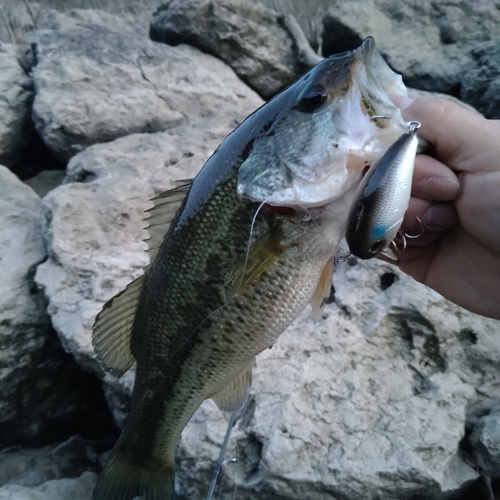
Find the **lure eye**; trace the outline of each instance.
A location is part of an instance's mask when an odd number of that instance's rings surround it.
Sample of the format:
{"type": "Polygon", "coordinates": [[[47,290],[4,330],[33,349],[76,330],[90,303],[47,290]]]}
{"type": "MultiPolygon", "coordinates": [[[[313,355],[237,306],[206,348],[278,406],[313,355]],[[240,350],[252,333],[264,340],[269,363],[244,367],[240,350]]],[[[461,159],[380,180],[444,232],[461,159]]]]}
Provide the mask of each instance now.
{"type": "Polygon", "coordinates": [[[384,240],[377,240],[372,246],[369,251],[370,255],[373,256],[374,256],[381,252],[380,251],[384,248],[385,242],[384,240]]]}
{"type": "Polygon", "coordinates": [[[319,109],[324,103],[327,99],[327,92],[326,88],[320,85],[316,84],[308,88],[302,95],[299,101],[298,107],[300,111],[307,113],[312,113],[319,109]]]}

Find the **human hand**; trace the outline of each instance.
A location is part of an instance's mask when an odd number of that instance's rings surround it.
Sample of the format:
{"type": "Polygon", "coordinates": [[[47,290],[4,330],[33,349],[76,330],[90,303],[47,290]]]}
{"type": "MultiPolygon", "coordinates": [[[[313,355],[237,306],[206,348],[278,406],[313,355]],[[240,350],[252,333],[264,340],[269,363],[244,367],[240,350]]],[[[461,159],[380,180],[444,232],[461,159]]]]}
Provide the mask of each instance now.
{"type": "Polygon", "coordinates": [[[423,233],[417,238],[407,238],[407,246],[398,256],[400,269],[455,303],[473,312],[500,320],[500,121],[487,119],[448,100],[421,98],[414,101],[403,99],[394,102],[402,109],[404,120],[419,120],[422,125],[417,134],[429,142],[431,147],[428,155],[417,155],[410,204],[405,216],[402,228],[408,235],[423,233]]]}

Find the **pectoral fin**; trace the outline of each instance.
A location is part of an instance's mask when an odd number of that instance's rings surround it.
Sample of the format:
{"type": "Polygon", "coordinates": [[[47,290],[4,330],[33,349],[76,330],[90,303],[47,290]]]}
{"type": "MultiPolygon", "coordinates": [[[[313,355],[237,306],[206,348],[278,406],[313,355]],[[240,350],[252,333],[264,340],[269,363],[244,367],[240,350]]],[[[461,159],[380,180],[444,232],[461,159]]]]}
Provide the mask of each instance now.
{"type": "Polygon", "coordinates": [[[322,272],[314,293],[311,299],[312,312],[312,316],[315,321],[320,319],[323,309],[330,294],[332,283],[332,279],[334,267],[334,257],[332,256],[328,261],[322,272]]]}
{"type": "Polygon", "coordinates": [[[258,238],[250,247],[248,251],[242,257],[233,271],[226,283],[230,285],[230,290],[232,295],[236,295],[247,288],[253,282],[259,278],[269,267],[275,263],[288,248],[280,243],[282,238],[280,229],[271,229],[258,238]]]}
{"type": "Polygon", "coordinates": [[[221,390],[210,397],[212,398],[221,411],[234,412],[242,409],[247,402],[251,386],[252,378],[252,368],[255,363],[255,357],[244,370],[240,374],[221,390]]]}

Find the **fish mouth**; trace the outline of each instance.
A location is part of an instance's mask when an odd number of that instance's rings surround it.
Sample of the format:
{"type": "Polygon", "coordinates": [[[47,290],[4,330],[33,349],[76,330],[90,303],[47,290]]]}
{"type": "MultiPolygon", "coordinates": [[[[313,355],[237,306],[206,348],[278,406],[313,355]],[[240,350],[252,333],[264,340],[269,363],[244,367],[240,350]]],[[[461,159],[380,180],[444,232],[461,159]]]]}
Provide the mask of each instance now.
{"type": "Polygon", "coordinates": [[[388,95],[408,95],[401,76],[393,72],[377,50],[374,39],[368,36],[358,49],[329,57],[321,62],[307,75],[281,94],[275,102],[283,102],[287,115],[269,134],[266,130],[254,141],[252,151],[239,167],[237,193],[256,202],[264,202],[269,206],[298,211],[323,208],[341,199],[348,203],[343,196],[358,185],[366,168],[378,157],[402,134],[407,131],[407,124],[388,95]],[[314,98],[320,103],[315,109],[314,98]]]}
{"type": "Polygon", "coordinates": [[[354,50],[352,54],[353,66],[353,82],[358,88],[361,95],[361,105],[369,119],[375,123],[380,129],[389,128],[392,124],[404,131],[404,123],[400,118],[400,112],[389,97],[390,95],[407,96],[407,90],[400,75],[393,72],[376,48],[375,40],[371,37],[367,37],[358,49],[354,50]]]}

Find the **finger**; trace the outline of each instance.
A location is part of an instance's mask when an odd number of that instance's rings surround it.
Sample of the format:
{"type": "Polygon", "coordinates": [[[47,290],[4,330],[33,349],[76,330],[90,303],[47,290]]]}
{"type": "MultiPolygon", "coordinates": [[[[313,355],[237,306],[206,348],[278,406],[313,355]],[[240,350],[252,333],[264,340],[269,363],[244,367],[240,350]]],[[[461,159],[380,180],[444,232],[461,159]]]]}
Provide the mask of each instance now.
{"type": "Polygon", "coordinates": [[[460,106],[452,101],[444,99],[421,98],[417,99],[400,98],[394,101],[402,110],[404,120],[419,120],[422,125],[418,131],[418,135],[433,145],[433,155],[454,170],[459,171],[497,170],[499,161],[498,144],[498,139],[500,132],[500,122],[492,120],[487,120],[481,115],[460,106]]]}
{"type": "Polygon", "coordinates": [[[421,198],[412,197],[404,217],[402,227],[404,231],[410,234],[418,234],[423,231],[441,231],[459,222],[458,215],[455,206],[451,203],[434,203],[421,198]]]}
{"type": "Polygon", "coordinates": [[[451,201],[457,199],[461,191],[460,183],[456,175],[447,166],[431,157],[424,155],[417,155],[412,184],[412,196],[437,201],[451,201]]]}

